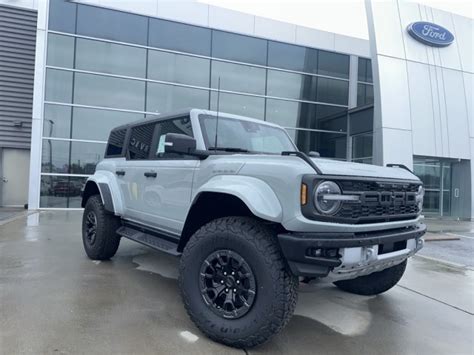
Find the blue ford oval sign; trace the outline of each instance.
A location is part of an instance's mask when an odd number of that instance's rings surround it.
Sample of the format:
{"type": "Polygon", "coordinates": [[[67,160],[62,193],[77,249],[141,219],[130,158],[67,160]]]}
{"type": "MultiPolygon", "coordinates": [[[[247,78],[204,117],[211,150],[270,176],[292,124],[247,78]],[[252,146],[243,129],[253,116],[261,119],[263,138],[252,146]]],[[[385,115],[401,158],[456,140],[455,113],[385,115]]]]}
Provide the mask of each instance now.
{"type": "Polygon", "coordinates": [[[409,25],[407,29],[410,35],[415,39],[420,42],[431,46],[442,47],[450,45],[454,40],[454,35],[450,31],[443,27],[439,25],[433,23],[425,22],[414,22],[409,25]]]}

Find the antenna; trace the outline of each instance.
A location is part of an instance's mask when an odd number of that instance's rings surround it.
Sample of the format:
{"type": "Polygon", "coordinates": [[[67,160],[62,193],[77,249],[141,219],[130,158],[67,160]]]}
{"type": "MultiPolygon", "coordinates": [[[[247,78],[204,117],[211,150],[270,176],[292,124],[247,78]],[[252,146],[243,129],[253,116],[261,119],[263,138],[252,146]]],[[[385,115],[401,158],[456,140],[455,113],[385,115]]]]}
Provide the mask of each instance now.
{"type": "Polygon", "coordinates": [[[217,146],[218,138],[218,132],[219,114],[220,95],[220,75],[218,78],[217,98],[217,108],[216,123],[215,138],[214,147],[215,149],[219,146],[217,146]]]}

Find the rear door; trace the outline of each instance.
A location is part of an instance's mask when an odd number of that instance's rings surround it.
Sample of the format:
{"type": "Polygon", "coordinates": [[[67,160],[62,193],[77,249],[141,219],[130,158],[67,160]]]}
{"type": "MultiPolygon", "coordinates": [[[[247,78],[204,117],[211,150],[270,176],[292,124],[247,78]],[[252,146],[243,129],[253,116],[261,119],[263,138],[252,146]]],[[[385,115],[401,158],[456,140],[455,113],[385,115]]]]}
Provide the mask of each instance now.
{"type": "Polygon", "coordinates": [[[178,235],[182,229],[190,204],[192,184],[194,172],[200,162],[196,157],[178,154],[164,153],[164,136],[168,133],[178,133],[193,136],[191,124],[189,116],[175,118],[146,124],[132,128],[129,144],[129,153],[124,166],[125,174],[122,179],[124,183],[122,188],[128,196],[126,218],[178,235]]]}

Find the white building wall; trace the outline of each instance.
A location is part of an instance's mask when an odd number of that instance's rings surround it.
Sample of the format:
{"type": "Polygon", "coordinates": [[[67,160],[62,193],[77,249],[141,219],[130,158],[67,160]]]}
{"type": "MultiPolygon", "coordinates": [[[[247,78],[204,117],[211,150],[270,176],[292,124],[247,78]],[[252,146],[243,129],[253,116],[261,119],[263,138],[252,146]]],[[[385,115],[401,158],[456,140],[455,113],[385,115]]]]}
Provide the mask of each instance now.
{"type": "MultiPolygon", "coordinates": [[[[473,20],[415,3],[398,0],[379,2],[366,0],[369,34],[375,82],[374,137],[374,156],[376,164],[403,163],[412,168],[413,155],[472,160],[474,150],[472,146],[474,136],[473,113],[473,20]],[[448,29],[455,37],[454,43],[446,47],[437,48],[426,45],[415,40],[408,34],[407,26],[414,21],[426,21],[438,24],[448,29]]],[[[470,187],[474,187],[474,174],[471,174],[472,183],[470,187]]],[[[474,172],[473,163],[470,168],[474,172]]]]}
{"type": "MultiPolygon", "coordinates": [[[[361,39],[332,33],[261,17],[207,4],[199,3],[194,0],[181,0],[177,1],[163,0],[77,0],[76,2],[100,6],[151,16],[213,28],[238,33],[295,44],[366,57],[370,57],[369,41],[361,39]]],[[[46,1],[44,0],[28,0],[32,1],[46,1]]]]}

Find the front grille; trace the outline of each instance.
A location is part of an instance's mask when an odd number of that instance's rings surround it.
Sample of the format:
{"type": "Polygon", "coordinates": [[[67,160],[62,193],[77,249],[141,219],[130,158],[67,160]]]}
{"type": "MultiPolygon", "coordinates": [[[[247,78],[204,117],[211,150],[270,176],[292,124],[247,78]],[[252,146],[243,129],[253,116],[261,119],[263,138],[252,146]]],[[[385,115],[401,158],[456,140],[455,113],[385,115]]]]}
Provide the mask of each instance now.
{"type": "Polygon", "coordinates": [[[351,220],[355,223],[364,223],[410,219],[418,214],[419,210],[415,200],[415,195],[420,185],[417,183],[389,182],[350,180],[339,180],[338,183],[344,194],[355,194],[360,195],[360,203],[344,203],[334,217],[346,220],[351,220]]]}
{"type": "Polygon", "coordinates": [[[371,191],[380,192],[388,191],[395,192],[417,192],[420,184],[412,183],[401,183],[383,182],[371,181],[349,180],[339,180],[338,183],[344,193],[373,192],[371,191]]]}

